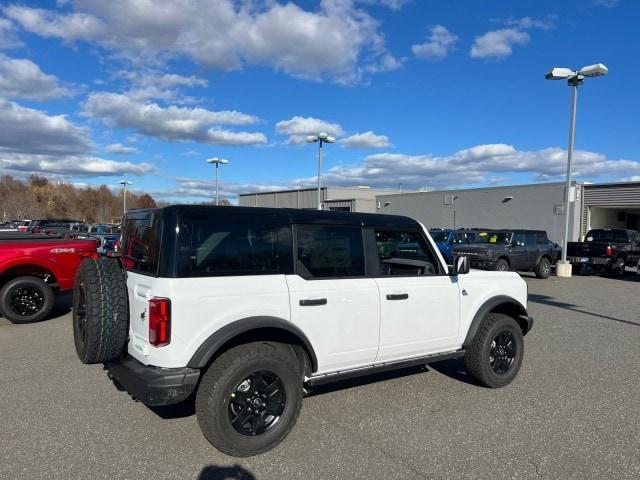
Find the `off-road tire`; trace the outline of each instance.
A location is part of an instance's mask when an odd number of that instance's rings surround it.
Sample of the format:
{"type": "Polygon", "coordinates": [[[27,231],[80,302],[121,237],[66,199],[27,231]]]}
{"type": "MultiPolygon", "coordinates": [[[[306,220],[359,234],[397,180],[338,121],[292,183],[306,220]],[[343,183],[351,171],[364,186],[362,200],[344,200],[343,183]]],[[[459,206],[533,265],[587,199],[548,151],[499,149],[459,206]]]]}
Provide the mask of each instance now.
{"type": "Polygon", "coordinates": [[[546,279],[550,276],[551,272],[551,263],[549,259],[545,257],[542,257],[537,264],[534,269],[536,277],[540,279],[546,279]]]}
{"type": "Polygon", "coordinates": [[[85,364],[100,363],[118,358],[126,343],[128,332],[128,299],[124,272],[117,259],[103,257],[98,259],[87,259],[83,260],[78,270],[75,281],[73,295],[73,330],[75,347],[79,358],[85,364]]]}
{"type": "Polygon", "coordinates": [[[582,265],[578,264],[572,264],[572,275],[580,275],[583,273],[584,269],[582,265]]]}
{"type": "Polygon", "coordinates": [[[196,394],[195,406],[198,423],[204,435],[213,446],[225,454],[238,457],[246,457],[263,453],[277,446],[288,434],[296,423],[301,408],[303,395],[302,386],[302,371],[300,363],[289,345],[267,341],[244,344],[234,347],[221,354],[204,373],[196,394]],[[279,419],[272,429],[255,436],[249,436],[239,433],[232,424],[229,412],[231,395],[238,384],[253,372],[265,370],[272,372],[278,376],[284,385],[286,399],[284,409],[279,419]]]}
{"type": "Polygon", "coordinates": [[[489,313],[482,321],[471,344],[467,350],[464,358],[467,371],[471,376],[483,386],[490,388],[498,388],[508,385],[516,376],[521,366],[524,350],[524,342],[521,328],[513,318],[505,314],[489,313]],[[511,332],[515,345],[515,357],[509,369],[502,374],[496,373],[491,366],[490,355],[493,341],[496,336],[504,331],[511,332]]]}
{"type": "Polygon", "coordinates": [[[501,258],[496,261],[495,268],[496,271],[508,271],[509,269],[509,265],[508,261],[502,258],[501,258]]]}
{"type": "Polygon", "coordinates": [[[614,262],[606,267],[605,272],[608,276],[613,277],[620,277],[624,276],[625,272],[626,263],[624,258],[616,258],[614,262]]]}
{"type": "Polygon", "coordinates": [[[37,277],[29,276],[21,276],[13,279],[6,283],[0,291],[0,310],[6,319],[15,324],[24,324],[37,322],[46,318],[51,312],[54,306],[54,296],[52,288],[41,279],[37,277]],[[28,289],[37,296],[38,306],[38,310],[30,314],[22,314],[16,310],[11,301],[20,289],[28,289]]]}

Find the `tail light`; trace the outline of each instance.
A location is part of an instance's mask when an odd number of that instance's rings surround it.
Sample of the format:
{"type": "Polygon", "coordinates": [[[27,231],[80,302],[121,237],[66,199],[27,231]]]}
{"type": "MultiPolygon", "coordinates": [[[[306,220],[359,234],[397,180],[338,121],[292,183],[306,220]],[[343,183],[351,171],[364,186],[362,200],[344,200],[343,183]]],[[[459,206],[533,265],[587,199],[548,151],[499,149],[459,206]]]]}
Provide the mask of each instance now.
{"type": "Polygon", "coordinates": [[[608,246],[607,247],[606,254],[607,256],[611,256],[615,255],[616,251],[615,247],[614,247],[610,245],[608,246]]]}
{"type": "Polygon", "coordinates": [[[171,339],[171,301],[167,298],[160,298],[152,297],[149,301],[149,341],[153,346],[158,347],[164,346],[169,344],[171,339]]]}

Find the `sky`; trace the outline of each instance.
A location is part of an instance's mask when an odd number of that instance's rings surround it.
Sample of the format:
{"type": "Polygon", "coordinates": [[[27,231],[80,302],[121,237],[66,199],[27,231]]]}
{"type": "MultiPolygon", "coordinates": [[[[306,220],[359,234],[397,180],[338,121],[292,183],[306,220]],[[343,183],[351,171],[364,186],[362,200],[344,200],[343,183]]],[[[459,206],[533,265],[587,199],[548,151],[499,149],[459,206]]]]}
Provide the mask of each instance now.
{"type": "Polygon", "coordinates": [[[235,202],[239,193],[314,186],[317,176],[317,144],[306,144],[304,137],[324,131],[338,140],[324,148],[323,183],[332,186],[365,185],[378,188],[441,189],[561,181],[565,174],[571,89],[562,81],[547,81],[543,75],[555,66],[575,69],[602,62],[610,69],[607,76],[587,79],[579,89],[574,174],[581,181],[602,182],[640,180],[640,89],[636,88],[640,72],[640,2],[633,0],[484,0],[297,0],[54,0],[44,1],[0,2],[0,173],[25,178],[33,173],[83,186],[105,184],[115,188],[122,177],[133,182],[132,188],[166,201],[201,202],[214,195],[213,168],[205,159],[218,156],[230,162],[220,168],[220,195],[235,202]]]}

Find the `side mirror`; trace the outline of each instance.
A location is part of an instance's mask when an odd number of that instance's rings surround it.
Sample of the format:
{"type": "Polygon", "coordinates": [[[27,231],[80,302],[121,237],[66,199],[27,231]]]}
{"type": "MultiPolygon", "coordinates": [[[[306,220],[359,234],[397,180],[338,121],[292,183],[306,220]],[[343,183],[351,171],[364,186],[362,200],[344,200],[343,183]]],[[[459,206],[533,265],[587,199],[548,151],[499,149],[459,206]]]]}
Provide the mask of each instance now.
{"type": "Polygon", "coordinates": [[[454,258],[453,273],[455,275],[468,274],[470,270],[470,264],[468,256],[461,255],[454,258]]]}

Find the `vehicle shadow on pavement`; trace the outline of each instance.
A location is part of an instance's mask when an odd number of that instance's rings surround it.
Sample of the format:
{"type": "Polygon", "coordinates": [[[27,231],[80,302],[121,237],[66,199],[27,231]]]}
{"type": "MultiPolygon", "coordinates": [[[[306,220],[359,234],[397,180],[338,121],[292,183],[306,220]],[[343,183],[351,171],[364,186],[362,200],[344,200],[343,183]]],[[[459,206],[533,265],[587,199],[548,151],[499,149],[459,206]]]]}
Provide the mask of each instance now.
{"type": "Polygon", "coordinates": [[[255,480],[256,478],[250,471],[236,464],[232,466],[223,466],[209,465],[203,468],[196,480],[225,480],[229,479],[236,480],[255,480]]]}
{"type": "MultiPolygon", "coordinates": [[[[192,395],[179,404],[163,406],[147,406],[150,410],[163,419],[173,419],[189,417],[195,415],[195,395],[192,395]]],[[[229,478],[235,478],[234,476],[229,478]]]]}
{"type": "Polygon", "coordinates": [[[556,301],[554,298],[546,295],[534,294],[529,293],[528,300],[531,302],[547,305],[591,316],[613,321],[626,324],[640,327],[640,323],[614,317],[595,313],[580,309],[577,305],[573,304],[556,301]]]}
{"type": "Polygon", "coordinates": [[[466,371],[463,358],[455,358],[429,364],[429,366],[438,372],[450,378],[467,384],[484,388],[466,371]]]}
{"type": "Polygon", "coordinates": [[[72,291],[57,294],[56,297],[54,307],[52,311],[48,317],[43,320],[45,321],[51,319],[57,318],[64,315],[68,313],[72,310],[72,291]]]}

